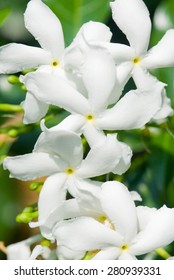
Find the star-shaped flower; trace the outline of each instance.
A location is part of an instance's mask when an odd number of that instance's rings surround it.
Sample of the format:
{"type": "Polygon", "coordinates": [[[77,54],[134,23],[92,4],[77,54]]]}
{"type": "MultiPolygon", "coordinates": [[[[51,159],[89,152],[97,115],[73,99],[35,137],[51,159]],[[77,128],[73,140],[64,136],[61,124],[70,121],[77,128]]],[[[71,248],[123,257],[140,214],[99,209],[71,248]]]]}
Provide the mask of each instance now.
{"type": "Polygon", "coordinates": [[[116,90],[117,81],[115,64],[111,56],[107,50],[103,48],[93,46],[91,50],[86,54],[83,66],[81,70],[82,80],[85,86],[79,91],[74,88],[67,82],[59,77],[55,77],[45,73],[29,73],[24,81],[30,93],[38,98],[43,102],[56,105],[65,109],[71,113],[67,118],[56,127],[52,128],[55,131],[61,129],[65,129],[83,133],[87,139],[89,143],[96,141],[96,137],[104,130],[125,130],[139,128],[143,127],[158,111],[161,108],[163,85],[159,84],[155,84],[150,91],[133,90],[127,93],[120,99],[120,90],[116,90]],[[114,101],[115,105],[110,108],[109,107],[114,101]]]}
{"type": "MultiPolygon", "coordinates": [[[[65,52],[64,36],[61,24],[59,20],[53,12],[40,0],[31,0],[28,4],[24,16],[25,25],[28,30],[35,38],[39,43],[41,47],[35,47],[17,43],[11,43],[4,46],[0,47],[0,73],[7,74],[19,72],[26,69],[37,68],[37,70],[59,75],[63,78],[69,80],[76,88],[76,80],[79,79],[69,72],[64,70],[64,57],[66,57],[65,52]]],[[[33,96],[29,93],[27,93],[25,101],[21,103],[24,110],[24,123],[32,123],[39,120],[47,113],[48,105],[41,101],[36,97],[33,96]]],[[[98,39],[104,37],[103,41],[108,41],[111,37],[109,29],[104,24],[100,23],[91,22],[84,25],[77,35],[78,38],[83,32],[88,40],[93,40],[94,38],[98,39]],[[92,30],[96,30],[92,34],[92,30]]],[[[76,56],[79,56],[80,51],[77,43],[75,47],[73,42],[73,50],[76,52],[76,56]]],[[[66,63],[68,63],[68,56],[66,59],[66,63]]],[[[78,39],[78,43],[81,44],[81,43],[78,39]]]]}
{"type": "MultiPolygon", "coordinates": [[[[168,30],[159,43],[148,51],[151,29],[151,21],[149,15],[149,11],[142,0],[116,0],[110,4],[114,21],[126,36],[130,44],[130,46],[114,43],[102,43],[111,53],[117,65],[117,70],[118,76],[125,81],[129,79],[132,76],[138,89],[145,90],[151,89],[152,83],[157,83],[157,79],[150,74],[147,70],[165,67],[169,67],[174,65],[174,29],[168,30]]],[[[163,97],[162,112],[156,116],[157,119],[166,117],[173,112],[169,100],[166,96],[166,93],[164,89],[163,97]]]]}
{"type": "Polygon", "coordinates": [[[96,251],[96,255],[92,258],[96,260],[102,259],[105,260],[112,260],[117,259],[121,260],[128,259],[136,259],[136,256],[142,255],[152,251],[162,246],[166,246],[174,240],[174,230],[171,226],[174,222],[174,208],[170,209],[164,206],[158,210],[154,208],[142,207],[143,206],[136,207],[128,190],[124,185],[118,182],[108,182],[103,184],[101,194],[99,198],[103,211],[106,214],[98,221],[90,217],[81,217],[57,223],[53,230],[53,234],[57,240],[59,246],[65,246],[69,249],[73,250],[96,251]]]}
{"type": "Polygon", "coordinates": [[[87,179],[111,172],[118,173],[124,173],[130,165],[130,161],[132,154],[130,148],[116,139],[115,135],[109,135],[106,137],[91,149],[83,161],[83,148],[80,136],[72,132],[64,131],[55,132],[47,130],[39,137],[32,153],[20,156],[12,157],[7,157],[4,161],[4,168],[10,170],[10,176],[23,180],[33,180],[44,176],[48,177],[45,182],[40,193],[38,204],[39,220],[44,220],[50,213],[54,209],[66,199],[67,190],[72,196],[76,197],[80,196],[80,190],[84,188],[88,190],[91,184],[94,191],[101,184],[87,179]]]}

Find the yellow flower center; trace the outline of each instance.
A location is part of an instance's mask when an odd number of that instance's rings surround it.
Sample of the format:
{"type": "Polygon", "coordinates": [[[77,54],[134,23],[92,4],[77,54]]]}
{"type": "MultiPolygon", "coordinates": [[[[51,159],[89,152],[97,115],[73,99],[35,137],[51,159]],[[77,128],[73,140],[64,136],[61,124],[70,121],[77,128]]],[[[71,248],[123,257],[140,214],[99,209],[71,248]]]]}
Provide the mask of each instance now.
{"type": "Polygon", "coordinates": [[[141,60],[141,58],[137,56],[137,58],[136,56],[133,60],[133,64],[138,64],[141,60]]]}
{"type": "Polygon", "coordinates": [[[110,228],[111,229],[115,230],[114,226],[110,220],[105,216],[100,216],[98,219],[99,222],[105,225],[105,226],[110,228]]]}
{"type": "Polygon", "coordinates": [[[124,251],[128,249],[128,245],[127,244],[123,244],[121,247],[121,250],[124,251]]]}
{"type": "Polygon", "coordinates": [[[76,171],[72,168],[70,167],[66,169],[65,172],[66,173],[69,175],[71,175],[76,171]]]}
{"type": "Polygon", "coordinates": [[[85,116],[86,120],[88,121],[92,121],[96,118],[91,114],[89,114],[85,116]]]}
{"type": "Polygon", "coordinates": [[[58,60],[54,60],[51,62],[51,66],[55,67],[59,66],[60,62],[58,60]]]}

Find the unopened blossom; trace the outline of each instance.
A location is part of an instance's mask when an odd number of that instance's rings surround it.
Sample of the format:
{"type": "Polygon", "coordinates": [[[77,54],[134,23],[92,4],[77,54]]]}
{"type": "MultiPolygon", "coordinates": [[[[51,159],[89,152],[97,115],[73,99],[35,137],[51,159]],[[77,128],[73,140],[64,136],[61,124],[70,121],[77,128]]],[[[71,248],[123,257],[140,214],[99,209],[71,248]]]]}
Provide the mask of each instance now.
{"type": "MultiPolygon", "coordinates": [[[[34,68],[38,68],[39,71],[43,71],[59,75],[63,78],[69,80],[75,86],[78,78],[66,71],[64,71],[64,59],[65,47],[63,31],[60,21],[44,2],[40,0],[30,0],[24,15],[25,26],[28,30],[35,38],[37,40],[41,47],[35,47],[17,43],[11,43],[4,46],[0,47],[0,73],[5,74],[16,73],[26,69],[34,68]]],[[[24,110],[24,123],[32,123],[39,120],[47,113],[48,105],[41,101],[36,97],[32,96],[28,91],[24,102],[21,103],[24,110]]],[[[79,31],[84,33],[87,39],[93,40],[93,36],[97,40],[103,36],[103,41],[110,41],[111,33],[105,25],[101,23],[90,22],[89,26],[85,23],[83,30],[79,31]],[[91,32],[92,28],[95,32],[91,32]]],[[[78,56],[79,49],[77,48],[76,55],[78,56]]],[[[68,57],[66,61],[68,64],[68,57]]],[[[81,36],[78,33],[77,36],[81,36]]]]}
{"type": "Polygon", "coordinates": [[[122,97],[120,99],[120,91],[115,90],[115,85],[117,84],[115,64],[109,52],[105,49],[101,47],[97,47],[93,46],[91,50],[86,54],[84,63],[81,69],[81,75],[84,86],[80,92],[74,88],[67,82],[59,77],[55,77],[49,74],[37,72],[28,74],[24,82],[29,91],[33,96],[37,96],[41,101],[50,104],[56,105],[65,109],[71,113],[71,115],[64,119],[58,126],[53,128],[54,131],[61,129],[65,129],[75,131],[79,133],[83,133],[89,143],[95,139],[96,135],[104,130],[123,130],[139,128],[143,127],[158,111],[161,108],[162,100],[163,85],[159,83],[154,85],[151,89],[147,91],[133,90],[127,93],[122,97]],[[115,105],[110,108],[107,107],[114,101],[115,105]]]}
{"type": "Polygon", "coordinates": [[[53,234],[57,240],[58,246],[65,246],[72,250],[77,250],[92,251],[96,250],[96,254],[93,258],[93,260],[97,260],[101,259],[106,260],[112,260],[117,259],[121,260],[130,259],[136,259],[136,256],[142,255],[152,251],[160,247],[170,244],[174,239],[174,230],[171,226],[174,222],[174,208],[171,209],[164,206],[159,209],[144,207],[140,206],[136,207],[129,192],[125,186],[118,182],[107,182],[102,185],[101,197],[99,197],[102,208],[105,215],[98,221],[90,217],[81,217],[60,222],[53,228],[53,234]]]}
{"type": "Polygon", "coordinates": [[[100,183],[88,180],[88,178],[95,177],[109,172],[120,173],[120,171],[125,172],[130,165],[131,153],[129,146],[127,149],[127,155],[125,152],[125,143],[124,146],[122,155],[122,144],[116,139],[115,135],[109,135],[97,145],[91,149],[83,161],[83,148],[80,136],[72,132],[64,131],[55,132],[47,130],[39,138],[32,153],[14,157],[7,157],[4,161],[4,168],[10,170],[10,176],[22,180],[32,180],[44,176],[48,177],[45,182],[40,193],[38,204],[39,220],[45,219],[49,214],[55,208],[66,199],[67,189],[71,195],[75,197],[79,196],[79,191],[84,188],[89,188],[85,185],[86,180],[93,185],[93,189],[98,188],[100,183]]]}

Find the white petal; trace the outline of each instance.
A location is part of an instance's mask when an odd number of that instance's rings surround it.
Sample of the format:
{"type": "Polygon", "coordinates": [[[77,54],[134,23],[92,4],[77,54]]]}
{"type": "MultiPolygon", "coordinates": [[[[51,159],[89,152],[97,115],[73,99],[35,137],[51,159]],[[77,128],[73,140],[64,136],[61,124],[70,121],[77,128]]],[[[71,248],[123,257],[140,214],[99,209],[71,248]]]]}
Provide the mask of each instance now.
{"type": "Polygon", "coordinates": [[[120,29],[124,32],[131,46],[132,47],[136,50],[137,54],[140,54],[145,53],[148,47],[151,29],[151,23],[149,15],[147,8],[142,0],[116,0],[110,4],[111,6],[113,18],[116,23],[120,29]]]}
{"type": "MultiPolygon", "coordinates": [[[[155,85],[160,84],[164,87],[167,85],[157,80],[156,77],[152,76],[146,69],[136,66],[138,67],[134,67],[133,73],[133,77],[136,85],[138,89],[143,90],[151,90],[155,85]]],[[[165,88],[163,88],[162,93],[162,103],[160,108],[154,116],[153,119],[160,120],[161,120],[173,114],[173,110],[171,106],[171,102],[169,98],[167,98],[165,88]]]]}
{"type": "Polygon", "coordinates": [[[54,131],[50,129],[45,129],[45,130],[39,137],[36,144],[35,143],[34,151],[39,152],[44,152],[51,153],[49,154],[60,156],[66,163],[68,168],[69,167],[75,167],[80,164],[83,158],[83,147],[82,145],[80,136],[79,136],[73,132],[64,130],[54,131]]]}
{"type": "Polygon", "coordinates": [[[8,246],[7,246],[6,250],[7,248],[7,259],[10,260],[28,260],[31,254],[30,248],[26,243],[25,241],[20,241],[22,242],[15,243],[8,246]]]}
{"type": "Polygon", "coordinates": [[[81,214],[78,215],[81,216],[88,216],[93,217],[97,219],[104,214],[100,204],[99,197],[101,190],[101,188],[102,182],[100,182],[92,180],[82,180],[75,177],[74,180],[68,180],[68,191],[73,194],[74,193],[80,209],[81,209],[81,214]]]}
{"type": "Polygon", "coordinates": [[[120,250],[114,247],[108,247],[110,248],[106,248],[98,252],[92,259],[93,260],[114,260],[118,259],[118,258],[120,254],[120,250]]]}
{"type": "Polygon", "coordinates": [[[85,118],[83,116],[76,114],[72,115],[71,115],[67,117],[61,122],[57,125],[51,128],[52,131],[56,131],[63,130],[73,131],[77,133],[82,133],[82,128],[85,122],[85,118]]]}
{"type": "Polygon", "coordinates": [[[48,105],[38,100],[32,95],[28,92],[26,95],[26,97],[25,101],[21,104],[24,111],[24,117],[23,122],[26,124],[34,123],[38,121],[43,117],[45,116],[48,110],[48,105]]]}
{"type": "Polygon", "coordinates": [[[87,123],[83,128],[83,134],[85,137],[88,143],[91,148],[98,145],[99,143],[104,141],[106,140],[105,135],[103,131],[99,130],[95,127],[94,123],[92,121],[91,125],[90,123],[87,123]]]}
{"type": "Polygon", "coordinates": [[[144,206],[139,206],[137,207],[136,208],[137,212],[138,222],[139,231],[141,231],[146,228],[147,225],[149,221],[153,216],[153,214],[158,210],[155,208],[151,208],[144,206]]]}
{"type": "Polygon", "coordinates": [[[115,168],[112,172],[115,174],[119,174],[120,175],[126,172],[129,168],[131,164],[132,151],[130,147],[124,143],[120,142],[119,141],[121,152],[121,157],[118,163],[115,168]]]}
{"type": "MultiPolygon", "coordinates": [[[[70,199],[62,202],[60,201],[64,199],[64,188],[60,189],[60,187],[56,188],[60,193],[59,192],[60,197],[59,201],[56,199],[55,205],[59,205],[50,212],[50,211],[44,215],[43,219],[42,220],[40,215],[39,217],[39,221],[37,222],[32,222],[28,225],[32,228],[39,226],[40,226],[41,232],[44,237],[51,240],[53,239],[52,234],[52,229],[56,223],[65,219],[68,219],[83,216],[93,216],[93,211],[86,209],[81,205],[78,203],[76,199],[70,199]]],[[[48,193],[48,190],[44,191],[48,193]]],[[[44,199],[42,199],[42,200],[44,204],[44,199]]],[[[55,185],[57,186],[57,181],[55,185]]],[[[49,181],[50,183],[50,179],[49,177],[49,181]]]]}
{"type": "Polygon", "coordinates": [[[165,88],[162,93],[162,104],[160,109],[155,115],[153,118],[155,120],[162,120],[162,121],[167,117],[173,115],[173,110],[171,106],[171,100],[167,97],[165,88]]]}
{"type": "Polygon", "coordinates": [[[76,36],[74,40],[77,43],[81,46],[82,42],[82,40],[83,42],[85,37],[86,41],[91,43],[94,42],[108,42],[111,40],[112,34],[109,28],[104,24],[99,22],[90,21],[84,24],[83,24],[76,36]]]}
{"type": "Polygon", "coordinates": [[[40,48],[27,46],[22,44],[11,43],[0,48],[0,62],[1,60],[0,69],[0,73],[5,74],[7,74],[19,72],[23,70],[32,68],[36,68],[41,65],[49,64],[51,59],[50,55],[47,51],[43,50],[40,48]]]}
{"type": "Polygon", "coordinates": [[[132,197],[133,200],[136,201],[142,201],[142,198],[139,193],[135,191],[131,191],[130,193],[132,197]]]}
{"type": "Polygon", "coordinates": [[[100,198],[102,208],[108,218],[111,220],[112,224],[114,224],[116,232],[117,232],[124,236],[125,241],[128,242],[136,235],[137,231],[137,221],[136,208],[134,202],[130,193],[126,187],[121,183],[119,182],[113,181],[111,182],[107,182],[102,185],[102,190],[100,198]]]}
{"type": "Polygon", "coordinates": [[[8,169],[10,172],[10,177],[12,177],[26,181],[29,180],[33,180],[41,177],[50,175],[63,169],[65,165],[63,161],[59,158],[53,155],[50,155],[46,153],[29,153],[31,154],[26,154],[21,156],[9,157],[5,158],[4,162],[3,163],[4,169],[8,169]]]}
{"type": "Polygon", "coordinates": [[[66,181],[67,177],[65,173],[58,173],[60,174],[55,174],[47,178],[41,190],[38,202],[38,206],[39,216],[38,220],[41,221],[46,220],[47,218],[53,210],[65,200],[66,196],[66,181]]]}
{"type": "Polygon", "coordinates": [[[108,99],[113,89],[116,82],[116,70],[114,62],[110,54],[105,49],[97,47],[91,47],[91,49],[86,55],[81,69],[82,73],[82,78],[85,86],[88,92],[89,103],[91,104],[92,111],[99,112],[108,107],[108,99]]]}
{"type": "Polygon", "coordinates": [[[40,245],[36,245],[31,254],[29,258],[30,260],[34,260],[40,255],[44,253],[44,247],[40,245]]]}
{"type": "Polygon", "coordinates": [[[111,54],[114,59],[115,63],[118,64],[125,62],[127,62],[133,60],[136,55],[135,52],[136,51],[129,46],[123,44],[115,43],[105,43],[105,42],[101,44],[100,45],[106,48],[111,54]]]}
{"type": "Polygon", "coordinates": [[[118,259],[121,260],[137,260],[137,258],[133,255],[131,255],[131,254],[127,252],[123,252],[118,259]]]}
{"type": "Polygon", "coordinates": [[[37,72],[33,73],[28,74],[24,80],[26,88],[38,99],[48,104],[56,105],[60,107],[62,107],[68,111],[77,113],[85,115],[90,111],[88,102],[83,95],[82,95],[65,80],[57,75],[53,76],[52,74],[37,72]]]}
{"type": "Polygon", "coordinates": [[[64,40],[62,28],[60,23],[58,19],[50,9],[40,0],[31,0],[28,4],[27,8],[24,15],[26,29],[27,28],[30,32],[38,41],[42,47],[42,48],[51,52],[54,59],[56,58],[59,59],[62,54],[64,50],[64,40]]]}
{"type": "Polygon", "coordinates": [[[160,247],[166,246],[172,242],[173,242],[174,238],[174,226],[173,228],[174,220],[174,208],[171,209],[164,206],[157,211],[156,210],[144,229],[140,232],[136,239],[135,239],[131,248],[131,253],[132,251],[135,255],[139,255],[147,253],[152,251],[160,247]]]}
{"type": "Polygon", "coordinates": [[[149,69],[157,68],[174,66],[174,51],[173,53],[174,45],[174,29],[170,29],[172,30],[168,30],[158,44],[151,49],[149,51],[147,55],[144,59],[143,62],[143,66],[149,69]]]}
{"type": "Polygon", "coordinates": [[[144,126],[148,122],[149,122],[159,109],[160,109],[162,101],[161,93],[162,91],[160,84],[150,91],[141,92],[137,90],[138,91],[131,91],[125,94],[114,107],[105,111],[101,116],[101,117],[96,120],[96,125],[102,129],[126,130],[131,129],[140,128],[144,126]]]}
{"type": "Polygon", "coordinates": [[[64,246],[58,246],[57,249],[57,255],[59,260],[81,260],[85,254],[87,252],[83,251],[75,251],[71,250],[64,246]]]}
{"type": "Polygon", "coordinates": [[[112,135],[108,134],[104,141],[100,142],[99,145],[92,147],[87,156],[83,161],[78,171],[77,170],[77,175],[81,178],[87,178],[94,177],[111,172],[119,162],[121,157],[120,144],[117,140],[115,136],[116,135],[112,135]]]}
{"type": "Polygon", "coordinates": [[[91,44],[95,42],[100,45],[100,42],[109,42],[111,38],[112,34],[107,26],[103,24],[103,23],[90,21],[82,25],[82,26],[74,39],[73,43],[67,48],[66,47],[64,58],[65,67],[67,67],[73,70],[79,71],[79,69],[82,63],[84,56],[85,51],[87,51],[88,47],[86,44],[85,40],[91,44]]]}
{"type": "Polygon", "coordinates": [[[132,74],[133,65],[132,62],[126,62],[119,64],[117,67],[117,76],[118,84],[119,84],[121,88],[125,88],[124,87],[128,81],[132,74]]]}
{"type": "Polygon", "coordinates": [[[147,70],[142,67],[141,68],[141,63],[140,66],[135,66],[132,73],[132,76],[136,85],[139,90],[144,91],[152,90],[157,84],[161,84],[161,88],[162,86],[164,89],[165,84],[161,82],[154,76],[150,74],[147,70]]]}
{"type": "Polygon", "coordinates": [[[57,240],[59,246],[65,246],[72,250],[86,251],[90,251],[92,250],[106,248],[104,247],[118,246],[121,244],[122,240],[121,236],[114,231],[93,219],[89,217],[81,217],[75,219],[58,223],[53,232],[57,240]]]}

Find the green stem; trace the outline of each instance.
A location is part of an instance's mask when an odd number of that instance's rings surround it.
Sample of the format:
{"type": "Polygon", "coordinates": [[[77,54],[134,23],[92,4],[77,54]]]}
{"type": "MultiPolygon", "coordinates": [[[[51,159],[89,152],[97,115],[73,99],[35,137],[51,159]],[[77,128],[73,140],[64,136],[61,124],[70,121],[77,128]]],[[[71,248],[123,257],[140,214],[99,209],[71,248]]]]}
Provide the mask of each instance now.
{"type": "Polygon", "coordinates": [[[82,0],[75,0],[74,3],[74,14],[73,18],[74,24],[74,35],[76,34],[80,27],[82,23],[82,11],[81,13],[82,5],[82,0]]]}
{"type": "Polygon", "coordinates": [[[156,253],[162,257],[162,258],[167,259],[172,256],[166,251],[166,250],[162,248],[159,248],[155,250],[156,253]]]}
{"type": "Polygon", "coordinates": [[[21,106],[19,105],[5,104],[0,104],[0,112],[15,112],[13,113],[18,112],[23,112],[23,110],[21,106]]]}

